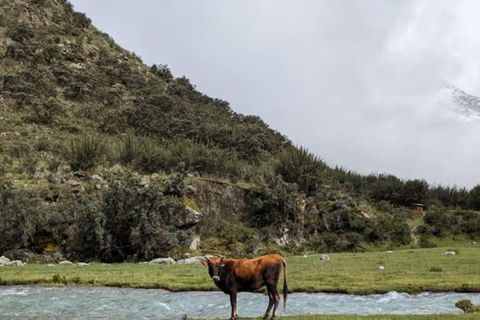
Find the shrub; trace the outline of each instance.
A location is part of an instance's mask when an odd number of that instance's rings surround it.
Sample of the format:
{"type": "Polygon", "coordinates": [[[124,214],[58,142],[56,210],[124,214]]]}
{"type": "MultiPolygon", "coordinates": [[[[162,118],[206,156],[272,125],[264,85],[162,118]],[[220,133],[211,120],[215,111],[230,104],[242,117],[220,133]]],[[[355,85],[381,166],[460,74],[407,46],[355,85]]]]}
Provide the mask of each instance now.
{"type": "Polygon", "coordinates": [[[299,189],[310,195],[318,186],[321,182],[321,174],[327,167],[324,161],[311,153],[306,149],[302,147],[298,148],[292,148],[285,149],[280,155],[279,160],[275,168],[275,174],[281,175],[284,181],[291,183],[296,183],[299,189]]]}
{"type": "Polygon", "coordinates": [[[88,170],[93,168],[98,165],[102,158],[105,156],[107,147],[105,143],[102,138],[97,137],[93,136],[84,136],[78,139],[70,141],[70,145],[63,150],[64,156],[67,160],[74,171],[81,170],[88,170]]]}
{"type": "Polygon", "coordinates": [[[477,311],[477,307],[473,305],[471,301],[467,299],[463,299],[455,303],[455,307],[459,308],[460,309],[465,313],[470,313],[475,312],[477,311]]]}
{"type": "Polygon", "coordinates": [[[177,229],[177,226],[182,226],[186,220],[189,213],[180,198],[165,196],[159,188],[155,186],[145,188],[139,187],[139,181],[131,178],[123,183],[117,183],[108,190],[104,197],[103,210],[106,219],[105,228],[105,248],[102,259],[109,261],[123,261],[128,257],[135,256],[140,259],[149,259],[155,256],[165,255],[176,246],[183,245],[190,236],[189,230],[177,229]]]}
{"type": "Polygon", "coordinates": [[[436,267],[435,266],[431,267],[429,271],[432,272],[441,272],[444,270],[440,267],[436,267]]]}
{"type": "Polygon", "coordinates": [[[269,185],[264,182],[251,194],[252,198],[252,208],[251,225],[258,227],[270,227],[277,231],[289,221],[294,221],[298,210],[298,205],[300,198],[296,186],[283,181],[282,177],[278,175],[269,185]]]}
{"type": "Polygon", "coordinates": [[[32,108],[34,112],[35,116],[35,121],[39,123],[47,124],[51,123],[54,118],[59,115],[63,114],[63,110],[62,106],[59,101],[54,98],[50,98],[45,101],[36,101],[36,103],[32,104],[32,108]]]}

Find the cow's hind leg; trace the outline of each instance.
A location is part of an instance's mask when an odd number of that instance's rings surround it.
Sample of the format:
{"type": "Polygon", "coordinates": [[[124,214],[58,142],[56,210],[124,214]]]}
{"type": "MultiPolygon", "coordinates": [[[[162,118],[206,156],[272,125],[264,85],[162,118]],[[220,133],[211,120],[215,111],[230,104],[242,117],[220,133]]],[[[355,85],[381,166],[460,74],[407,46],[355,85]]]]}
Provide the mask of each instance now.
{"type": "Polygon", "coordinates": [[[277,290],[276,284],[275,286],[272,286],[272,294],[274,302],[274,308],[272,316],[271,320],[277,317],[277,312],[280,300],[280,296],[277,290]]]}
{"type": "Polygon", "coordinates": [[[274,303],[274,300],[272,291],[269,285],[267,283],[267,290],[269,298],[269,303],[265,314],[263,318],[263,319],[267,319],[268,318],[272,307],[274,303]]]}

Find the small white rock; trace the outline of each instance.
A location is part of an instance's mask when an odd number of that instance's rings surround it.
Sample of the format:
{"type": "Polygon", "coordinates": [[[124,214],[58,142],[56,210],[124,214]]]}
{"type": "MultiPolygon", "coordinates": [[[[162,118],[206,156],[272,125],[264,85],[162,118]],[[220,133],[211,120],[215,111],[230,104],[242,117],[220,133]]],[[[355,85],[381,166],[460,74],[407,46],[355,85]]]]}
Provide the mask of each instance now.
{"type": "Polygon", "coordinates": [[[384,266],[378,266],[379,271],[380,270],[384,270],[385,269],[384,266]]]}
{"type": "Polygon", "coordinates": [[[452,256],[456,255],[456,252],[452,251],[448,251],[443,254],[445,255],[452,255],[452,256]]]}
{"type": "Polygon", "coordinates": [[[22,261],[20,260],[15,260],[11,262],[11,265],[14,266],[21,266],[23,267],[24,265],[22,261]]]}
{"type": "Polygon", "coordinates": [[[46,266],[51,267],[55,267],[55,265],[53,264],[49,264],[46,266]]]}
{"type": "Polygon", "coordinates": [[[328,255],[324,254],[322,254],[322,256],[317,260],[330,260],[330,257],[328,255]]]}
{"type": "Polygon", "coordinates": [[[65,260],[60,262],[59,261],[59,265],[72,265],[73,263],[71,261],[65,260]]]}

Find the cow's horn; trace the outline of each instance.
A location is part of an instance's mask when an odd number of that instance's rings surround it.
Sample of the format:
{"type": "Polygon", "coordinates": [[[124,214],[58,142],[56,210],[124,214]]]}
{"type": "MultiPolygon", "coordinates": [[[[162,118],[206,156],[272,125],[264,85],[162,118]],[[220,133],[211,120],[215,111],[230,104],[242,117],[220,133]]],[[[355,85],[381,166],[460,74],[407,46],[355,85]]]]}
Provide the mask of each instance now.
{"type": "Polygon", "coordinates": [[[221,255],[223,256],[220,256],[221,260],[225,259],[225,256],[221,255]]]}
{"type": "Polygon", "coordinates": [[[209,258],[206,254],[204,257],[205,260],[209,260],[209,258]]]}

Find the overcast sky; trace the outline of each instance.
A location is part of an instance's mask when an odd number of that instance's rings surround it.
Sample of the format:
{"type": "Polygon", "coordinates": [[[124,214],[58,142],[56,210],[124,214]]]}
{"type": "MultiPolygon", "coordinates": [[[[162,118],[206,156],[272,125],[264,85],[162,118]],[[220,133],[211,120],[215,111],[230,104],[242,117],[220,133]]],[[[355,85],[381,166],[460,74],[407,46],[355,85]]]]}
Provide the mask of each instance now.
{"type": "Polygon", "coordinates": [[[203,93],[229,101],[233,110],[240,113],[259,115],[273,128],[288,136],[294,143],[305,146],[332,166],[338,165],[363,173],[391,173],[403,178],[422,178],[429,182],[470,187],[480,183],[480,122],[466,120],[446,112],[430,102],[444,81],[480,97],[480,1],[404,0],[240,0],[235,1],[215,0],[71,0],[77,11],[85,12],[99,29],[111,35],[121,46],[140,55],[147,64],[168,64],[175,76],[186,76],[203,93]]]}

